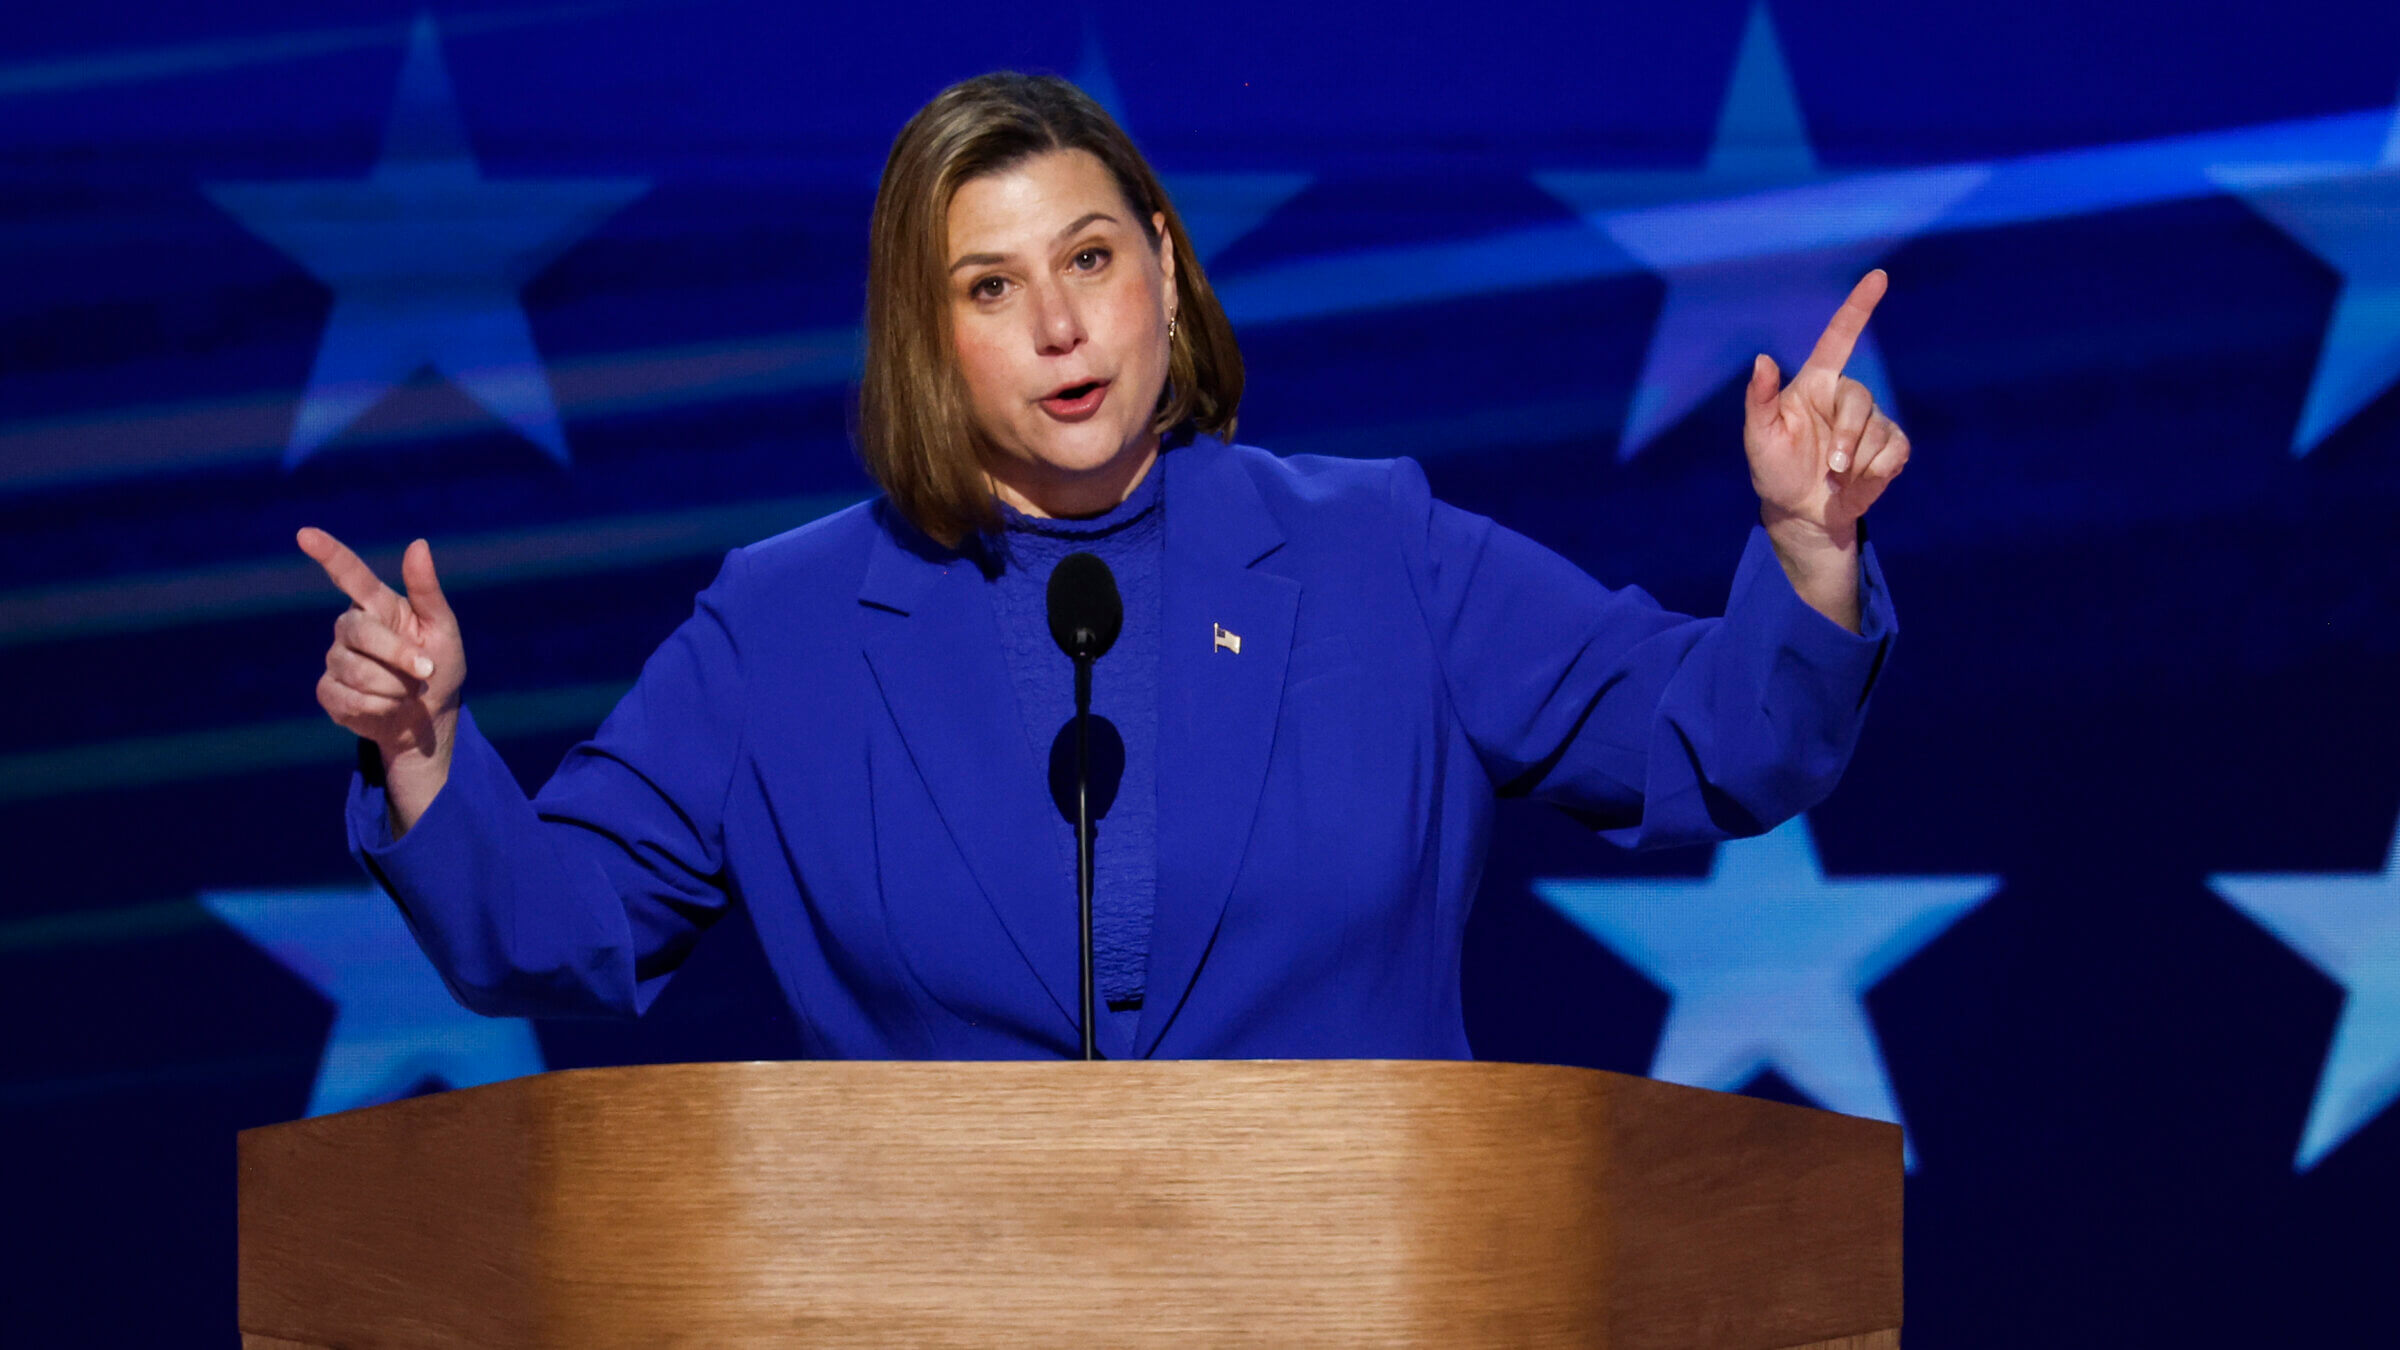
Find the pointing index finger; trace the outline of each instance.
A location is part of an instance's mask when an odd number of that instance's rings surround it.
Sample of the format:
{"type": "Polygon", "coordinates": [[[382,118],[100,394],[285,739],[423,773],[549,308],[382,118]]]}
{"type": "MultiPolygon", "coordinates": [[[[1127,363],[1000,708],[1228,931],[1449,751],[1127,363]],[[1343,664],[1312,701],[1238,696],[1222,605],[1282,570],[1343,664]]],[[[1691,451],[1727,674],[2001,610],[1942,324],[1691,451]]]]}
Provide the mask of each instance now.
{"type": "Polygon", "coordinates": [[[1824,370],[1838,376],[1849,361],[1871,315],[1887,289],[1888,277],[1880,268],[1867,273],[1857,284],[1827,326],[1805,363],[1804,369],[1824,370]]]}
{"type": "Polygon", "coordinates": [[[397,597],[352,550],[325,531],[311,526],[298,531],[297,541],[302,551],[319,564],[336,586],[356,604],[372,613],[383,613],[397,597]]]}

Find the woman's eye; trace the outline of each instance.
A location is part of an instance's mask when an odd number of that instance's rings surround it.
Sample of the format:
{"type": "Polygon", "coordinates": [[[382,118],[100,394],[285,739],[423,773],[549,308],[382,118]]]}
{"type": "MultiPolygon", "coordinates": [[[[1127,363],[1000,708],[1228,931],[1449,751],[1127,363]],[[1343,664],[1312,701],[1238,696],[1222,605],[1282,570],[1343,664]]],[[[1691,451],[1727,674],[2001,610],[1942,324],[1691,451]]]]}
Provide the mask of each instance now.
{"type": "Polygon", "coordinates": [[[1095,271],[1105,266],[1110,257],[1109,250],[1102,248],[1090,248],[1079,251],[1074,257],[1073,264],[1078,271],[1095,271]]]}
{"type": "Polygon", "coordinates": [[[998,276],[987,276],[976,281],[970,288],[970,297],[977,299],[998,299],[1005,290],[1005,280],[998,276]]]}

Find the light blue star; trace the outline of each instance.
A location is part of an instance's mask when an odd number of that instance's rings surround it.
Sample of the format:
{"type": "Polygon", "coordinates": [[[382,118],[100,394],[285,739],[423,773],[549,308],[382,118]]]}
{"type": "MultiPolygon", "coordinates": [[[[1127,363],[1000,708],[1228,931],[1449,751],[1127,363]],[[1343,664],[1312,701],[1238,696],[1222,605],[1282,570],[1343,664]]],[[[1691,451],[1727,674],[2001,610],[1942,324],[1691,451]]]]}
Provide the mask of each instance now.
{"type": "Polygon", "coordinates": [[[1738,1090],[1769,1068],[1828,1109],[1898,1123],[1903,1121],[1863,998],[1882,978],[1998,889],[2000,878],[1986,876],[1826,878],[1805,819],[1801,816],[1758,838],[1720,845],[1706,879],[1547,879],[1534,882],[1535,894],[1669,993],[1671,1009],[1648,1074],[1656,1079],[1719,1090],[1738,1090]]]}
{"type": "MultiPolygon", "coordinates": [[[[1307,186],[1314,175],[1298,172],[1160,173],[1187,232],[1191,248],[1204,264],[1254,229],[1307,186]]],[[[1123,126],[1125,119],[1117,83],[1095,27],[1087,23],[1082,51],[1074,82],[1123,126]]]]}
{"type": "MultiPolygon", "coordinates": [[[[1705,169],[1691,172],[1546,172],[1535,179],[1631,257],[1663,278],[1668,288],[1619,441],[1618,458],[1628,461],[1731,378],[1748,375],[1752,355],[1765,350],[1793,371],[1855,283],[1877,260],[1927,228],[1991,177],[1985,166],[1853,176],[1827,173],[1819,166],[1764,2],[1752,8],[1705,169]]],[[[1897,409],[1872,329],[1857,345],[1847,373],[1867,386],[1887,415],[1897,409]]]]}
{"type": "Polygon", "coordinates": [[[2209,166],[2210,177],[2343,275],[2343,283],[2323,339],[2318,361],[2290,447],[2294,456],[2305,456],[2400,377],[2400,106],[2379,155],[2366,163],[2284,162],[2209,166]]]}
{"type": "Polygon", "coordinates": [[[430,367],[563,465],[570,455],[518,291],[522,285],[649,186],[642,178],[486,181],[473,157],[431,18],[417,20],[390,113],[382,156],[364,180],[216,183],[204,189],[215,202],[334,290],[333,305],[285,452],[287,469],[300,463],[419,371],[430,367]]]}
{"type": "Polygon", "coordinates": [[[531,1023],[522,1019],[484,1018],[459,1006],[416,944],[391,898],[371,887],[204,893],[199,903],[332,1001],[336,1011],[307,1109],[311,1116],[396,1100],[432,1078],[456,1089],[542,1072],[546,1065],[531,1023]]]}
{"type": "Polygon", "coordinates": [[[2295,1172],[2308,1170],[2391,1105],[2400,1094],[2400,824],[2396,828],[2383,872],[2375,873],[2217,874],[2208,883],[2218,894],[2344,988],[2345,994],[2294,1162],[2295,1172]]]}

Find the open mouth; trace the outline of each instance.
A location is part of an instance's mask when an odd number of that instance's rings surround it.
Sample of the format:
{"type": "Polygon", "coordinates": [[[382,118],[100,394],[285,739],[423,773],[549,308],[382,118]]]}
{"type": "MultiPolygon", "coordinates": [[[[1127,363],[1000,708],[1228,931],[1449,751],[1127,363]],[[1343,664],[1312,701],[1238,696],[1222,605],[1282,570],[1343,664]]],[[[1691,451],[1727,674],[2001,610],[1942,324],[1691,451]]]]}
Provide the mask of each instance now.
{"type": "Polygon", "coordinates": [[[1103,380],[1085,382],[1063,387],[1040,400],[1041,405],[1054,416],[1075,417],[1095,411],[1105,397],[1109,382],[1103,380]]]}

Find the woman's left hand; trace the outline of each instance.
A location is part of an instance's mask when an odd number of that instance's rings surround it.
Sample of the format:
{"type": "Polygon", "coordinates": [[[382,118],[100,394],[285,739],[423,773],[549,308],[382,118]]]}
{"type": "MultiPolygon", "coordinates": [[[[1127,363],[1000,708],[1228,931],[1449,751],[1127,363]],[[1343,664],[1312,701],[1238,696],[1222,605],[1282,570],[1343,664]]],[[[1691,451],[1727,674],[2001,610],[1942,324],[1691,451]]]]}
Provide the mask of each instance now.
{"type": "Polygon", "coordinates": [[[1856,551],[1858,521],[1905,465],[1911,449],[1907,437],[1876,405],[1865,385],[1841,374],[1888,282],[1881,269],[1867,272],[1834,316],[1800,370],[1784,385],[1774,361],[1763,354],[1757,358],[1747,393],[1744,440],[1752,481],[1761,503],[1761,516],[1788,575],[1803,598],[1830,618],[1854,630],[1858,627],[1856,551]]]}

